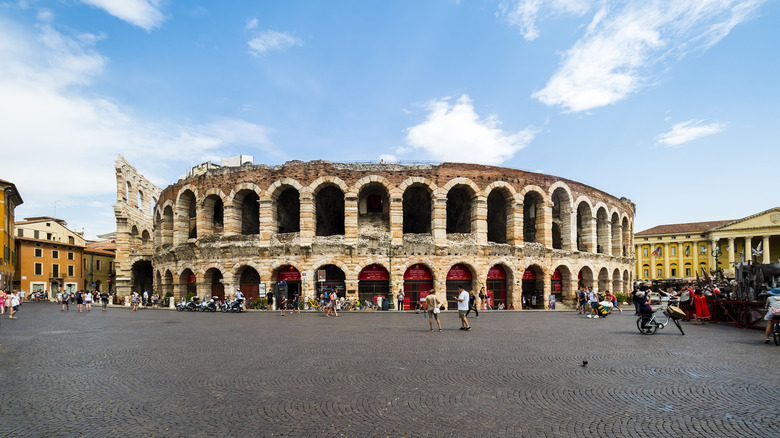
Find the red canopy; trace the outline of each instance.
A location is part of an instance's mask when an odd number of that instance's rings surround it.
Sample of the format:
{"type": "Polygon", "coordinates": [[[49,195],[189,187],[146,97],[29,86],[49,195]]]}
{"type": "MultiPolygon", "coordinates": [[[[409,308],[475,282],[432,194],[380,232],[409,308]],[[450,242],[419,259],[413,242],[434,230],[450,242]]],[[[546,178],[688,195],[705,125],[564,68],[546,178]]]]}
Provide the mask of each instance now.
{"type": "Polygon", "coordinates": [[[364,267],[359,274],[358,280],[362,281],[365,280],[386,281],[390,279],[388,271],[382,266],[378,264],[374,264],[364,267]]]}

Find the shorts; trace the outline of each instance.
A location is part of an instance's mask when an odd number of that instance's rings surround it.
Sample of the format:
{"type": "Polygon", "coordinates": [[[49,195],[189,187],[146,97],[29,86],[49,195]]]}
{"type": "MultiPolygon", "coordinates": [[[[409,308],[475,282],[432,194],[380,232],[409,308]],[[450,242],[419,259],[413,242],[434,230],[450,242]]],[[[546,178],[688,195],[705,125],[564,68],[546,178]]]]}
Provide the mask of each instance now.
{"type": "Polygon", "coordinates": [[[12,307],[12,308],[15,312],[19,310],[19,306],[17,305],[13,306],[12,307]]]}
{"type": "Polygon", "coordinates": [[[458,313],[459,317],[462,318],[466,318],[466,315],[467,311],[465,310],[459,310],[458,313]]]}
{"type": "Polygon", "coordinates": [[[62,303],[64,305],[68,305],[69,301],[68,303],[68,300],[63,300],[62,303]]]}
{"type": "Polygon", "coordinates": [[[90,300],[85,300],[84,303],[86,304],[90,304],[93,302],[90,300]]]}
{"type": "Polygon", "coordinates": [[[592,309],[597,309],[599,305],[599,303],[597,302],[591,302],[590,305],[592,309]]]}
{"type": "Polygon", "coordinates": [[[434,312],[433,310],[427,310],[429,318],[433,318],[437,320],[439,319],[439,314],[434,312]]]}

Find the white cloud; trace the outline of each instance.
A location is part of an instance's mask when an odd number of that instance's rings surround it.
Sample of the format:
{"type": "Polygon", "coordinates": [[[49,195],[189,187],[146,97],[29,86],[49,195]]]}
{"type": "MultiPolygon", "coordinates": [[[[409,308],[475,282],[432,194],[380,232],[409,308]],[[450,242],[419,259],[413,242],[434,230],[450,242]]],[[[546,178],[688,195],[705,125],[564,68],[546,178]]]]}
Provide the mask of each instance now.
{"type": "Polygon", "coordinates": [[[673,56],[680,57],[693,50],[709,48],[727,35],[733,27],[752,17],[755,11],[765,0],[661,0],[649,2],[632,2],[627,4],[607,2],[596,12],[583,37],[564,53],[562,64],[543,89],[531,95],[546,105],[563,107],[570,111],[583,111],[615,103],[638,91],[648,83],[653,74],[653,67],[663,60],[673,56]]]}
{"type": "Polygon", "coordinates": [[[673,125],[671,131],[657,136],[656,139],[657,143],[663,144],[669,146],[678,146],[690,142],[699,138],[721,132],[725,128],[726,124],[717,123],[705,124],[700,120],[698,121],[691,120],[673,125]]]}
{"type": "Polygon", "coordinates": [[[379,159],[380,157],[380,162],[389,163],[396,163],[400,160],[394,155],[390,154],[380,154],[379,159]]]}
{"type": "Polygon", "coordinates": [[[245,24],[245,29],[248,30],[252,30],[258,27],[258,19],[253,17],[249,20],[248,20],[246,26],[245,24]]]}
{"type": "Polygon", "coordinates": [[[176,166],[175,177],[183,169],[208,159],[223,156],[221,152],[234,145],[261,150],[263,154],[279,156],[270,143],[266,128],[243,120],[219,119],[200,125],[149,122],[134,114],[134,110],[106,96],[100,96],[90,89],[90,82],[100,74],[107,60],[91,46],[99,38],[88,35],[67,36],[46,25],[38,25],[35,32],[0,17],[0,58],[5,61],[0,76],[0,116],[4,126],[0,131],[0,147],[3,151],[3,178],[16,183],[25,202],[20,208],[20,217],[52,213],[51,202],[58,200],[58,213],[72,225],[86,227],[91,234],[111,231],[115,225],[100,213],[115,202],[115,179],[113,162],[120,152],[143,173],[158,183],[166,184],[172,181],[172,174],[165,166],[176,166]]]}
{"type": "Polygon", "coordinates": [[[500,14],[511,25],[519,27],[521,33],[525,39],[530,41],[539,37],[539,32],[536,26],[537,21],[547,16],[571,14],[582,15],[588,11],[591,6],[589,0],[512,0],[499,3],[500,14]]]}
{"type": "Polygon", "coordinates": [[[291,35],[270,30],[267,30],[253,37],[248,43],[250,49],[249,51],[252,55],[259,56],[270,50],[275,50],[279,51],[287,49],[294,46],[302,46],[304,42],[300,39],[291,35]]]}
{"type": "Polygon", "coordinates": [[[108,13],[135,26],[148,30],[158,28],[165,19],[159,8],[160,0],[82,0],[82,2],[104,10],[108,13]]]}
{"type": "Polygon", "coordinates": [[[486,164],[500,164],[508,159],[531,142],[537,132],[529,128],[514,134],[509,134],[500,129],[501,123],[494,114],[481,119],[476,113],[471,100],[467,95],[463,95],[453,104],[449,103],[449,98],[431,102],[426,106],[430,113],[425,121],[408,129],[406,141],[412,148],[424,150],[430,158],[443,161],[468,162],[486,164]]]}

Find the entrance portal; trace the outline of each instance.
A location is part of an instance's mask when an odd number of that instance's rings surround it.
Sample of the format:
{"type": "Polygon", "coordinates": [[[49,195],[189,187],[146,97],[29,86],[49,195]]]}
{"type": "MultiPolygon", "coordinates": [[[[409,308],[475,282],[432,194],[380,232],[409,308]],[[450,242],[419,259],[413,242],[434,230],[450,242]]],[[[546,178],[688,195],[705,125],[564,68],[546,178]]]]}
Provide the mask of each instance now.
{"type": "Polygon", "coordinates": [[[433,276],[430,270],[427,266],[420,264],[415,264],[407,269],[404,274],[404,308],[411,310],[420,309],[420,300],[425,298],[433,287],[433,276]]]}
{"type": "Polygon", "coordinates": [[[492,308],[497,308],[502,305],[504,309],[510,308],[506,300],[507,277],[505,269],[499,265],[495,265],[488,271],[487,280],[487,289],[486,293],[488,297],[488,305],[492,308]]]}
{"type": "Polygon", "coordinates": [[[382,300],[387,300],[390,295],[390,277],[388,271],[382,266],[378,264],[372,264],[362,269],[358,277],[358,297],[361,302],[368,300],[376,301],[376,296],[382,296],[382,300]]]}
{"type": "Polygon", "coordinates": [[[457,264],[452,266],[447,275],[446,280],[446,290],[447,308],[453,310],[457,310],[458,301],[456,299],[459,293],[459,287],[463,287],[466,291],[473,292],[472,287],[472,274],[470,270],[466,265],[461,264],[457,264]]]}

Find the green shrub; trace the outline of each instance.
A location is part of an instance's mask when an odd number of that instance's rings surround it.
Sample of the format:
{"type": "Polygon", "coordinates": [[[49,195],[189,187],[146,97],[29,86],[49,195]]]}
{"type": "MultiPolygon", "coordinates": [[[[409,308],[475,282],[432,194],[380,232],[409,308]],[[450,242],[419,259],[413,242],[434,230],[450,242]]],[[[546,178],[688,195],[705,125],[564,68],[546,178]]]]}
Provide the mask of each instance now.
{"type": "Polygon", "coordinates": [[[629,296],[626,294],[618,292],[619,293],[615,293],[618,303],[629,302],[629,296]]]}

